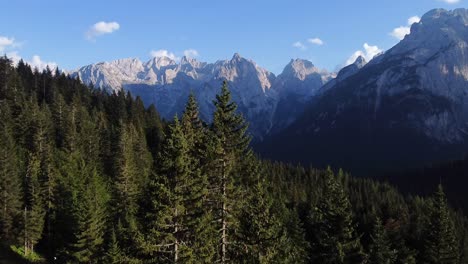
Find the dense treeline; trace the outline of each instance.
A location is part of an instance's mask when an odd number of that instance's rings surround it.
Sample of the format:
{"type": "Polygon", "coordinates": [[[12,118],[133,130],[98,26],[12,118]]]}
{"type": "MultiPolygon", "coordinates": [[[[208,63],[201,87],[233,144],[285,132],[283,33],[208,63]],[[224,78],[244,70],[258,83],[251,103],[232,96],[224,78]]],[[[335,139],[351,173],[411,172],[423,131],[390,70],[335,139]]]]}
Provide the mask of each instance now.
{"type": "Polygon", "coordinates": [[[434,164],[423,168],[406,170],[401,172],[383,175],[382,178],[387,180],[394,184],[401,186],[400,190],[406,193],[416,193],[422,195],[428,195],[433,192],[433,186],[442,183],[447,194],[447,197],[453,206],[463,209],[464,213],[468,212],[468,194],[466,191],[466,186],[468,186],[468,155],[465,159],[442,163],[434,164]]]}
{"type": "Polygon", "coordinates": [[[0,243],[4,252],[12,246],[27,257],[39,251],[49,262],[66,263],[390,263],[467,263],[467,218],[449,208],[442,187],[435,188],[432,198],[404,197],[390,185],[365,179],[355,179],[341,171],[307,169],[297,166],[260,161],[250,149],[246,123],[238,112],[225,82],[214,102],[215,108],[212,124],[200,121],[196,99],[190,96],[183,114],[169,122],[161,120],[154,106],[145,108],[141,100],[123,92],[110,95],[88,87],[58,71],[34,71],[21,61],[15,68],[8,59],[0,58],[0,243]]]}

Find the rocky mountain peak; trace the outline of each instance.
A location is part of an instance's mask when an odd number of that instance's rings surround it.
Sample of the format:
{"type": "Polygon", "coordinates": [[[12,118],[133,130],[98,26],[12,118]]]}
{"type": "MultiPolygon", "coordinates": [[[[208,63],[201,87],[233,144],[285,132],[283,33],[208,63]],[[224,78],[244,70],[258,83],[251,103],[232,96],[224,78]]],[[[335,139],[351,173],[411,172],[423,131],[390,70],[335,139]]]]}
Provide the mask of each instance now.
{"type": "Polygon", "coordinates": [[[164,56],[160,57],[154,57],[147,62],[146,65],[147,68],[160,69],[164,67],[170,66],[173,65],[177,65],[177,63],[175,61],[168,57],[164,56]]]}
{"type": "Polygon", "coordinates": [[[292,59],[289,63],[284,69],[281,75],[284,76],[296,78],[300,80],[305,80],[305,78],[311,74],[315,73],[319,73],[319,69],[315,67],[313,63],[307,60],[301,59],[292,59]]]}
{"type": "Polygon", "coordinates": [[[234,54],[231,60],[233,62],[239,62],[244,58],[238,53],[234,53],[234,54]]]}
{"type": "Polygon", "coordinates": [[[356,65],[359,69],[365,66],[366,63],[367,65],[367,63],[366,59],[362,56],[359,56],[355,61],[353,64],[354,65],[356,65]]]}

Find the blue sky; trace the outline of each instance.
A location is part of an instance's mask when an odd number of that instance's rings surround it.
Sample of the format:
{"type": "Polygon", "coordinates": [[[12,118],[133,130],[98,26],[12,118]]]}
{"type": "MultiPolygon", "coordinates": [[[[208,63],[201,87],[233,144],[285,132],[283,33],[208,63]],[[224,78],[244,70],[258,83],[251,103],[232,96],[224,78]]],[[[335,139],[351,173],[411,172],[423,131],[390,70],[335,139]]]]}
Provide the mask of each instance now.
{"type": "Polygon", "coordinates": [[[219,59],[229,59],[236,52],[275,73],[280,73],[291,58],[302,58],[310,60],[318,67],[333,70],[342,65],[354,54],[362,54],[370,56],[379,51],[388,49],[399,41],[392,33],[396,28],[401,38],[408,26],[408,18],[414,21],[432,8],[452,9],[466,6],[467,0],[400,0],[384,1],[362,0],[342,1],[334,0],[323,1],[303,0],[273,1],[253,0],[223,1],[219,0],[185,1],[95,1],[22,1],[0,0],[3,12],[0,18],[0,52],[16,58],[21,57],[34,65],[42,67],[47,63],[59,65],[61,69],[74,69],[91,63],[135,56],[146,62],[153,55],[167,54],[176,57],[182,57],[184,52],[203,61],[213,62],[219,59]]]}

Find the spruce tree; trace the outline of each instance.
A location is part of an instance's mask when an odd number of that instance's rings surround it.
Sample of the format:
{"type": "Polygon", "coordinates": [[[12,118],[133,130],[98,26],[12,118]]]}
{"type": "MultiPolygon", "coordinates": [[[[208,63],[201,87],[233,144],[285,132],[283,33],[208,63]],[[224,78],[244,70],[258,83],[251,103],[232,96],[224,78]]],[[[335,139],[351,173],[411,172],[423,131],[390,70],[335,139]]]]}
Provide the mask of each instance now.
{"type": "Polygon", "coordinates": [[[114,228],[112,229],[110,241],[110,244],[103,258],[104,262],[106,263],[113,264],[117,264],[124,263],[124,261],[117,239],[114,228]]]}
{"type": "Polygon", "coordinates": [[[350,202],[340,183],[335,177],[333,173],[329,167],[325,177],[325,183],[322,195],[316,208],[315,207],[310,216],[311,225],[313,230],[313,236],[311,256],[312,262],[336,264],[343,263],[362,263],[364,259],[359,239],[355,233],[353,219],[353,215],[350,202]]]}
{"type": "Polygon", "coordinates": [[[217,229],[220,230],[217,262],[224,263],[229,262],[229,246],[234,243],[232,235],[235,229],[236,223],[236,214],[241,204],[242,198],[235,192],[240,189],[234,187],[242,181],[243,175],[238,175],[239,161],[247,158],[243,155],[248,151],[248,145],[251,139],[246,135],[247,125],[242,116],[236,113],[237,105],[231,101],[231,95],[226,82],[224,80],[220,94],[216,96],[214,116],[210,136],[207,142],[209,150],[208,158],[211,162],[210,172],[211,198],[215,220],[219,225],[217,229]]]}
{"type": "Polygon", "coordinates": [[[44,218],[46,213],[44,205],[43,196],[44,190],[39,180],[40,168],[40,159],[32,153],[29,158],[27,171],[25,179],[25,200],[22,225],[22,234],[24,245],[24,252],[26,256],[34,252],[34,247],[41,238],[42,236],[44,225],[44,218]]]}
{"type": "Polygon", "coordinates": [[[140,206],[140,212],[141,226],[137,241],[138,241],[138,257],[147,263],[173,263],[174,257],[173,253],[175,237],[173,236],[174,226],[173,213],[174,213],[172,193],[169,186],[169,179],[154,172],[153,172],[145,189],[140,206]]]}
{"type": "Polygon", "coordinates": [[[204,224],[211,224],[203,210],[203,199],[206,194],[206,182],[200,174],[200,169],[195,167],[190,152],[190,148],[179,120],[175,118],[174,123],[169,126],[169,132],[158,161],[160,168],[150,184],[147,195],[148,202],[143,206],[146,225],[150,224],[151,228],[149,234],[151,238],[147,238],[143,244],[146,254],[151,253],[158,255],[159,261],[171,261],[175,263],[209,263],[211,256],[208,250],[209,241],[200,241],[205,238],[204,234],[209,227],[204,224]]]}
{"type": "Polygon", "coordinates": [[[430,216],[427,237],[425,245],[425,254],[426,262],[432,264],[454,264],[459,263],[458,247],[459,245],[455,234],[454,223],[451,217],[450,212],[442,185],[439,185],[436,193],[432,200],[432,205],[430,209],[430,216]]]}
{"type": "Polygon", "coordinates": [[[390,242],[386,231],[379,217],[377,217],[375,221],[373,232],[371,236],[371,242],[369,256],[369,264],[392,264],[396,262],[396,251],[392,250],[390,242]]]}
{"type": "Polygon", "coordinates": [[[56,173],[53,166],[53,151],[54,147],[53,142],[53,134],[52,115],[47,104],[42,104],[36,117],[34,129],[35,129],[34,142],[34,153],[38,159],[39,163],[39,171],[38,177],[42,190],[42,200],[46,209],[44,232],[44,238],[47,250],[47,255],[51,257],[52,244],[54,241],[54,232],[55,204],[56,204],[54,191],[56,183],[56,173]]]}
{"type": "Polygon", "coordinates": [[[215,251],[216,243],[215,227],[212,222],[213,215],[211,211],[207,210],[209,204],[207,203],[208,189],[208,181],[207,152],[206,141],[207,131],[203,123],[200,119],[198,105],[194,95],[191,92],[184,111],[181,122],[182,131],[187,144],[188,150],[189,173],[187,182],[188,186],[184,194],[184,205],[186,213],[185,224],[188,229],[186,234],[192,249],[193,255],[198,262],[207,263],[212,262],[215,251]]]}
{"type": "Polygon", "coordinates": [[[239,224],[237,238],[237,251],[241,253],[238,257],[239,261],[245,263],[271,263],[274,261],[279,261],[280,240],[282,235],[282,224],[279,216],[275,214],[274,202],[267,190],[265,181],[258,178],[257,183],[250,187],[248,196],[239,216],[239,224]]]}
{"type": "Polygon", "coordinates": [[[175,264],[186,258],[190,258],[191,253],[191,248],[187,246],[189,241],[184,241],[188,228],[185,217],[187,213],[186,203],[189,198],[192,185],[190,171],[190,161],[188,144],[177,116],[170,128],[169,134],[160,156],[160,173],[167,178],[168,188],[172,195],[170,203],[172,210],[172,224],[173,252],[173,260],[175,264]]]}
{"type": "Polygon", "coordinates": [[[288,209],[283,205],[282,207],[276,206],[281,209],[283,218],[281,222],[285,225],[282,236],[277,240],[279,251],[278,258],[282,263],[297,264],[304,263],[308,263],[309,258],[308,253],[310,249],[309,242],[305,238],[305,233],[302,222],[300,221],[299,216],[297,211],[288,209]]]}
{"type": "Polygon", "coordinates": [[[71,254],[76,261],[82,263],[99,263],[99,257],[102,249],[105,229],[105,222],[107,215],[106,208],[109,197],[103,181],[101,177],[97,172],[95,168],[89,168],[83,161],[77,160],[81,163],[77,169],[81,172],[83,179],[83,184],[80,188],[78,196],[77,204],[74,205],[75,209],[74,214],[75,221],[74,236],[74,240],[71,246],[73,254],[71,254]]]}
{"type": "Polygon", "coordinates": [[[7,104],[0,104],[0,239],[7,242],[18,242],[18,237],[16,223],[21,219],[22,195],[18,153],[14,140],[12,136],[11,127],[9,123],[11,118],[7,104]]]}
{"type": "Polygon", "coordinates": [[[122,125],[118,145],[118,153],[116,154],[115,165],[114,192],[112,203],[113,205],[114,224],[117,225],[116,234],[122,250],[125,250],[122,254],[127,254],[130,259],[136,250],[137,223],[136,215],[138,210],[138,200],[141,193],[141,189],[144,178],[146,181],[149,170],[148,162],[141,162],[142,159],[150,159],[150,155],[148,151],[142,152],[135,151],[141,143],[137,143],[138,137],[138,132],[132,124],[127,125],[122,125]]]}

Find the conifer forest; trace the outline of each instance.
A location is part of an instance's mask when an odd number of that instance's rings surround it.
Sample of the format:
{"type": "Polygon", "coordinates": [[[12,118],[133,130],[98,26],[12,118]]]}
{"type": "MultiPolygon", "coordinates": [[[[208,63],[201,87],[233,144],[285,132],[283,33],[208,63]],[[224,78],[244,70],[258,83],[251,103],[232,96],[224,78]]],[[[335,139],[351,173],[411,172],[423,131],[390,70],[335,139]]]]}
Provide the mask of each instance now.
{"type": "MultiPolygon", "coordinates": [[[[252,148],[247,121],[238,110],[227,83],[220,80],[211,121],[207,122],[200,117],[197,98],[193,93],[186,99],[185,110],[169,120],[162,119],[155,105],[145,106],[141,98],[124,91],[110,93],[88,86],[58,70],[34,70],[21,60],[16,66],[5,56],[0,61],[0,253],[0,263],[292,263],[298,263],[443,264],[468,263],[468,223],[465,208],[447,195],[443,181],[430,185],[428,193],[421,194],[410,191],[418,182],[405,182],[406,189],[384,179],[357,177],[337,167],[319,168],[263,159],[252,148]]],[[[436,177],[442,177],[447,170],[439,169],[436,177]]]]}

